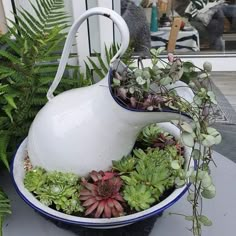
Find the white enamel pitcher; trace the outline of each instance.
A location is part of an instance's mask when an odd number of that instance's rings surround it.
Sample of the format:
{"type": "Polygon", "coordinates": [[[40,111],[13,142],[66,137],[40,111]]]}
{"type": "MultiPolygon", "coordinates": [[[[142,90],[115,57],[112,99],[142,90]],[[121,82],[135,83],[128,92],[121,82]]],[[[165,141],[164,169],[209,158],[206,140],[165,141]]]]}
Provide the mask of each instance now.
{"type": "MultiPolygon", "coordinates": [[[[48,100],[47,104],[40,110],[32,124],[28,136],[28,154],[34,166],[40,166],[48,170],[54,170],[66,172],[73,172],[82,176],[87,174],[93,170],[107,170],[112,164],[112,160],[119,160],[130,152],[141,129],[150,123],[170,121],[174,119],[179,119],[180,114],[169,111],[163,112],[144,112],[129,110],[121,106],[113,97],[110,90],[111,71],[119,65],[118,69],[124,69],[125,65],[121,63],[119,58],[123,55],[127,48],[129,43],[129,31],[125,22],[121,16],[112,10],[104,8],[94,8],[85,12],[72,26],[68,35],[62,55],[56,76],[47,94],[48,100]],[[122,42],[120,49],[111,61],[109,74],[97,84],[84,88],[79,88],[64,92],[54,98],[53,93],[61,80],[68,58],[73,39],[79,27],[88,17],[93,15],[101,15],[110,18],[117,26],[121,34],[122,42]]],[[[187,100],[191,102],[194,95],[190,88],[175,88],[179,94],[187,100]]],[[[174,87],[182,85],[182,82],[178,82],[174,87]]]]}

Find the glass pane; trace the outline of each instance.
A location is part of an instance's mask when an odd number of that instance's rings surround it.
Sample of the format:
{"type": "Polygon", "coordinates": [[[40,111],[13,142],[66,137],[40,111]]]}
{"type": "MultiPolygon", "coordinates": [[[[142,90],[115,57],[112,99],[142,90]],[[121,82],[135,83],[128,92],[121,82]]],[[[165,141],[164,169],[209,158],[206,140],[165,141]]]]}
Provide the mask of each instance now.
{"type": "Polygon", "coordinates": [[[167,50],[169,41],[169,48],[173,44],[175,44],[175,53],[191,54],[230,53],[236,53],[236,0],[158,0],[121,0],[121,14],[127,23],[129,27],[133,43],[137,52],[141,52],[146,50],[146,48],[153,47],[157,48],[164,46],[167,50]]]}
{"type": "MultiPolygon", "coordinates": [[[[88,25],[89,41],[89,45],[90,55],[93,55],[94,52],[100,53],[101,49],[100,47],[100,43],[98,39],[100,38],[99,22],[98,17],[100,16],[93,16],[88,19],[88,25]]],[[[86,9],[91,9],[89,8],[97,7],[97,0],[86,0],[86,9]]]]}

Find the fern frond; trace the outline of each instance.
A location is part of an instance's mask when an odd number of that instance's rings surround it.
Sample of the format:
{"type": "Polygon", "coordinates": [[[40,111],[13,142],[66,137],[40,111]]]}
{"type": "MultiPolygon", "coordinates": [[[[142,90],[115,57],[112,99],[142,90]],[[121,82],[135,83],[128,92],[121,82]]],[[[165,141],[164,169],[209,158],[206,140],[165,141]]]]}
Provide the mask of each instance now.
{"type": "Polygon", "coordinates": [[[6,35],[2,36],[2,39],[5,44],[7,44],[7,46],[11,48],[16,54],[20,55],[21,51],[21,49],[20,49],[18,44],[13,40],[9,38],[9,35],[6,35]]]}
{"type": "MultiPolygon", "coordinates": [[[[41,14],[37,7],[30,1],[29,2],[35,13],[39,20],[39,22],[44,22],[44,19],[41,14]]],[[[41,25],[41,28],[43,28],[43,23],[39,25],[41,25]]]]}
{"type": "Polygon", "coordinates": [[[40,14],[44,20],[44,22],[46,18],[47,20],[47,16],[45,12],[45,8],[44,10],[41,3],[43,1],[36,0],[36,4],[38,9],[40,13],[40,14]]]}
{"type": "Polygon", "coordinates": [[[109,67],[110,62],[112,58],[111,59],[110,54],[108,49],[106,45],[105,46],[105,51],[106,57],[107,67],[109,67]]]}
{"type": "Polygon", "coordinates": [[[90,68],[89,69],[89,65],[85,62],[86,72],[86,78],[89,78],[91,81],[93,85],[95,82],[93,76],[93,75],[90,68]]]}
{"type": "Polygon", "coordinates": [[[33,104],[31,105],[36,105],[40,106],[44,105],[47,101],[47,98],[42,96],[41,97],[37,97],[33,98],[31,103],[33,104]]]}
{"type": "Polygon", "coordinates": [[[98,65],[97,67],[97,65],[91,58],[87,57],[87,58],[90,63],[92,67],[92,68],[95,72],[100,78],[100,79],[104,78],[106,74],[104,74],[104,73],[101,69],[101,67],[100,69],[98,65]]]}
{"type": "MultiPolygon", "coordinates": [[[[0,187],[0,226],[2,226],[3,220],[6,215],[11,214],[11,210],[10,201],[7,196],[0,187]]],[[[2,227],[0,227],[0,232],[2,229],[2,227]]],[[[2,236],[1,232],[0,233],[2,236]]]]}
{"type": "Polygon", "coordinates": [[[95,54],[98,60],[99,64],[101,67],[101,68],[105,75],[108,73],[108,67],[105,65],[101,56],[102,55],[96,52],[95,53],[95,54]]]}
{"type": "Polygon", "coordinates": [[[23,11],[19,11],[21,16],[24,20],[26,22],[27,22],[28,27],[30,27],[32,31],[34,31],[35,34],[39,34],[43,31],[42,30],[43,25],[39,24],[41,23],[35,19],[30,13],[23,9],[21,10],[23,11]]]}
{"type": "MultiPolygon", "coordinates": [[[[21,42],[22,44],[22,40],[19,40],[23,37],[28,40],[33,40],[31,36],[28,34],[27,30],[23,29],[20,25],[17,24],[13,21],[9,19],[7,20],[14,26],[13,31],[10,27],[9,30],[11,33],[12,31],[12,34],[16,37],[17,41],[21,42]]],[[[19,16],[15,16],[16,18],[19,16]]]]}
{"type": "Polygon", "coordinates": [[[0,56],[1,56],[6,59],[10,60],[12,63],[16,64],[20,64],[21,62],[19,58],[10,53],[6,51],[0,50],[0,56]]]}
{"type": "MultiPolygon", "coordinates": [[[[36,4],[30,3],[37,18],[32,17],[32,14],[23,9],[20,10],[19,20],[20,25],[12,22],[13,27],[9,27],[9,33],[6,37],[6,40],[2,38],[0,43],[7,43],[6,49],[0,51],[1,64],[0,67],[0,78],[2,83],[9,86],[0,88],[0,131],[8,135],[10,141],[6,145],[3,141],[0,147],[2,161],[7,165],[7,154],[11,153],[19,143],[26,135],[31,123],[37,112],[47,102],[46,93],[55,76],[58,66],[58,60],[61,56],[61,52],[66,35],[67,34],[63,31],[66,27],[68,16],[62,10],[63,0],[37,0],[36,4]],[[12,35],[16,41],[11,41],[12,35]],[[11,98],[12,95],[13,101],[5,98],[11,98]]],[[[87,80],[79,80],[82,78],[79,73],[77,79],[70,79],[64,78],[56,93],[86,84],[87,80]]],[[[79,67],[67,66],[67,69],[73,72],[79,67]]],[[[67,73],[67,77],[71,77],[71,73],[67,73]]]]}
{"type": "Polygon", "coordinates": [[[1,160],[4,164],[8,170],[10,170],[7,156],[7,149],[9,142],[10,138],[9,135],[5,134],[2,130],[0,133],[0,158],[1,160]]]}

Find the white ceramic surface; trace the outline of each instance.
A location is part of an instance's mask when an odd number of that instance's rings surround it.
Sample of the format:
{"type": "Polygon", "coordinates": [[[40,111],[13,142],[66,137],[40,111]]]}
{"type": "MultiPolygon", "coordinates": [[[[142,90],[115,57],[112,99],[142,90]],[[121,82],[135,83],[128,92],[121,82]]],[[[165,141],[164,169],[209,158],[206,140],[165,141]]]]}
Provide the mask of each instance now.
{"type": "MultiPolygon", "coordinates": [[[[123,156],[129,154],[141,129],[148,124],[156,122],[163,122],[178,119],[180,115],[172,112],[137,112],[128,110],[119,105],[112,96],[109,89],[109,84],[112,67],[121,70],[125,67],[118,59],[125,51],[128,45],[129,39],[129,32],[126,24],[119,14],[105,8],[95,8],[88,11],[77,20],[73,25],[68,36],[55,80],[49,90],[48,95],[49,101],[40,111],[33,122],[28,135],[28,153],[33,165],[42,167],[48,170],[55,170],[67,172],[73,172],[82,175],[86,175],[92,170],[104,170],[109,168],[111,164],[111,160],[118,160],[123,156]],[[120,49],[117,54],[111,61],[111,69],[109,74],[101,81],[93,86],[71,90],[54,97],[53,93],[61,79],[69,53],[73,38],[78,28],[87,17],[95,14],[104,15],[111,18],[117,25],[120,30],[122,38],[122,44],[120,49]]],[[[180,93],[182,97],[191,102],[193,97],[193,94],[190,88],[179,88],[175,90],[180,93]]],[[[178,82],[171,87],[183,86],[183,82],[178,82]]]]}
{"type": "MultiPolygon", "coordinates": [[[[76,224],[87,227],[92,228],[108,228],[121,227],[144,219],[154,215],[159,214],[176,202],[184,194],[187,189],[187,185],[175,190],[174,192],[161,202],[150,208],[146,210],[130,215],[115,218],[105,219],[87,218],[68,215],[54,210],[44,205],[35,198],[24,186],[23,180],[25,175],[24,166],[24,159],[27,155],[27,138],[22,143],[17,152],[13,161],[11,172],[16,189],[19,194],[23,199],[26,203],[39,212],[51,218],[59,220],[67,223],[76,224]]],[[[178,139],[180,135],[179,129],[173,125],[169,123],[159,123],[160,127],[173,135],[178,139]]],[[[186,165],[185,168],[187,168],[187,164],[191,153],[191,149],[186,147],[185,150],[186,165]]],[[[193,163],[192,161],[190,167],[193,167],[193,163]]]]}

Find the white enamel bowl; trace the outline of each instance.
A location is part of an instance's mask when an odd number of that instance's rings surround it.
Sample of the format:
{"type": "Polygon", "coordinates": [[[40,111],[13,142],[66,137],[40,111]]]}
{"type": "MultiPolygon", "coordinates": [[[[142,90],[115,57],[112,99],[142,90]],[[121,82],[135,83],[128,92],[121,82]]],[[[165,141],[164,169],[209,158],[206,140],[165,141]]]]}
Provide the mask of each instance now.
{"type": "MultiPolygon", "coordinates": [[[[189,185],[186,185],[173,191],[168,197],[159,203],[148,209],[137,213],[120,217],[107,219],[100,219],[80,217],[68,215],[57,211],[50,208],[44,205],[33,196],[24,186],[23,180],[25,175],[24,164],[24,159],[27,155],[27,139],[25,139],[20,146],[17,151],[11,166],[11,174],[17,191],[21,198],[30,206],[35,210],[47,217],[56,220],[66,223],[82,226],[90,228],[95,228],[100,229],[120,227],[140,221],[150,217],[156,215],[160,214],[180,199],[184,195],[187,190],[189,185]]],[[[179,130],[174,126],[169,123],[161,123],[160,126],[170,133],[176,137],[179,137],[179,130]]],[[[185,148],[185,154],[186,160],[188,160],[191,152],[191,148],[185,148]]],[[[191,163],[191,167],[193,167],[193,163],[191,163]]]]}

